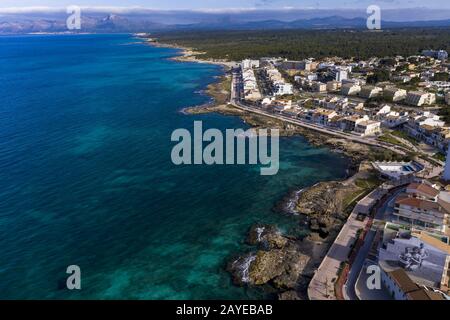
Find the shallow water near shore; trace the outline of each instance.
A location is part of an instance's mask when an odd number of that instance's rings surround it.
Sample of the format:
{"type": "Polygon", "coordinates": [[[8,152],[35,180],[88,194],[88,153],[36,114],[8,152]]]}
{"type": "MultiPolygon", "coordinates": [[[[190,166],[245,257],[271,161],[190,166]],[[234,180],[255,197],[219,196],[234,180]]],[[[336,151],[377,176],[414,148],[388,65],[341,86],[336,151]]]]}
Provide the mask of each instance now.
{"type": "Polygon", "coordinates": [[[313,147],[300,137],[280,138],[280,170],[276,176],[261,176],[258,166],[174,166],[170,159],[172,130],[179,128],[193,129],[193,120],[202,120],[204,128],[247,128],[239,118],[217,115],[186,115],[179,112],[183,107],[205,104],[209,98],[199,94],[222,70],[216,65],[177,62],[168,59],[177,53],[176,49],[151,47],[126,35],[100,35],[0,37],[0,232],[0,298],[137,299],[251,299],[264,297],[258,290],[233,287],[224,266],[234,254],[248,250],[243,241],[253,223],[274,223],[288,233],[295,226],[294,219],[273,212],[272,208],[289,190],[305,188],[319,181],[344,178],[349,162],[346,158],[327,149],[313,147]],[[82,291],[65,290],[66,268],[74,263],[82,269],[82,291]]]}

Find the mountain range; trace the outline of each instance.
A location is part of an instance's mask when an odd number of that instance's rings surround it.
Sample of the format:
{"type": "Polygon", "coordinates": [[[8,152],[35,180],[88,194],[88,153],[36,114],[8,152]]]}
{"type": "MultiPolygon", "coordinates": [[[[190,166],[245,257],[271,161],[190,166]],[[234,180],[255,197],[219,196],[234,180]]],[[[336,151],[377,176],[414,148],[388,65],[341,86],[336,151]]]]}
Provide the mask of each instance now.
{"type": "MultiPolygon", "coordinates": [[[[80,32],[99,33],[151,32],[177,30],[253,30],[276,29],[327,29],[346,28],[353,29],[366,28],[366,17],[348,17],[336,15],[288,20],[274,19],[267,19],[263,16],[246,20],[232,15],[225,15],[191,17],[185,21],[173,18],[164,20],[157,16],[139,15],[101,14],[97,13],[88,15],[82,15],[80,32]]],[[[52,33],[67,31],[66,23],[67,15],[54,15],[46,17],[36,16],[0,16],[0,34],[19,34],[45,32],[52,33]]],[[[381,25],[383,29],[390,28],[431,27],[450,27],[450,19],[439,19],[437,20],[397,21],[382,21],[381,25]]]]}

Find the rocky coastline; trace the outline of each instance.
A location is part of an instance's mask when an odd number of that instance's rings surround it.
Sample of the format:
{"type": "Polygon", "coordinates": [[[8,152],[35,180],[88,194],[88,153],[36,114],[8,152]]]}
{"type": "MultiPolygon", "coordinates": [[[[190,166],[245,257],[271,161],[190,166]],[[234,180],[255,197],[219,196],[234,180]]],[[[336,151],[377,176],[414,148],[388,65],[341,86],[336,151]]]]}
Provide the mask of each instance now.
{"type": "MultiPolygon", "coordinates": [[[[216,82],[209,85],[204,92],[213,99],[204,105],[184,108],[181,112],[192,115],[216,112],[223,115],[238,116],[252,128],[270,128],[279,129],[282,136],[302,135],[310,144],[319,147],[327,147],[331,151],[343,154],[350,159],[351,164],[344,180],[319,182],[312,186],[301,190],[293,190],[275,205],[272,211],[303,218],[292,220],[302,224],[300,228],[310,230],[307,236],[284,235],[273,225],[256,224],[250,228],[245,243],[252,248],[249,252],[239,254],[230,259],[225,269],[231,274],[233,283],[238,286],[247,286],[263,288],[264,292],[278,299],[287,300],[307,299],[307,288],[311,279],[346,220],[355,202],[380,184],[368,160],[382,160],[399,159],[399,155],[390,151],[353,142],[300,127],[275,119],[242,111],[228,104],[231,84],[231,76],[227,71],[231,64],[227,62],[202,60],[195,58],[199,53],[189,48],[182,48],[182,55],[172,58],[178,61],[183,61],[221,64],[226,71],[216,82]]],[[[152,45],[177,48],[181,47],[151,42],[152,45]]]]}
{"type": "Polygon", "coordinates": [[[274,205],[273,211],[277,214],[291,215],[302,219],[293,219],[300,229],[307,229],[310,233],[306,236],[282,235],[275,226],[254,225],[250,230],[246,243],[254,248],[251,251],[232,257],[227,265],[227,270],[232,275],[233,283],[238,286],[249,286],[262,289],[266,295],[278,299],[288,300],[307,299],[307,289],[310,281],[346,220],[354,202],[371,191],[380,183],[377,179],[369,160],[397,159],[399,156],[390,151],[353,142],[284,123],[278,120],[245,112],[228,104],[227,75],[223,75],[216,83],[210,85],[205,92],[214,99],[206,105],[183,109],[185,114],[201,114],[215,112],[224,115],[238,116],[252,128],[278,128],[282,136],[300,135],[313,145],[328,148],[333,152],[341,153],[350,159],[350,165],[345,179],[341,181],[325,181],[301,190],[292,190],[280,201],[274,205]],[[374,180],[372,185],[363,186],[358,182],[374,180]]]}
{"type": "Polygon", "coordinates": [[[169,59],[176,61],[185,62],[194,62],[199,63],[214,64],[222,66],[226,68],[229,68],[237,63],[231,62],[227,60],[219,59],[200,59],[199,56],[205,53],[203,52],[195,51],[194,49],[186,47],[176,44],[170,44],[158,42],[157,39],[151,38],[150,35],[141,35],[143,36],[136,35],[137,38],[145,40],[149,45],[156,47],[167,48],[171,48],[176,49],[181,51],[181,54],[169,59]]]}
{"type": "Polygon", "coordinates": [[[314,273],[324,256],[328,247],[323,243],[317,243],[305,237],[298,237],[290,235],[284,235],[273,225],[256,224],[251,227],[247,235],[246,244],[252,247],[251,251],[242,254],[232,258],[227,265],[227,270],[232,276],[233,285],[242,286],[260,287],[266,294],[278,299],[285,300],[307,300],[307,287],[314,273]]]}

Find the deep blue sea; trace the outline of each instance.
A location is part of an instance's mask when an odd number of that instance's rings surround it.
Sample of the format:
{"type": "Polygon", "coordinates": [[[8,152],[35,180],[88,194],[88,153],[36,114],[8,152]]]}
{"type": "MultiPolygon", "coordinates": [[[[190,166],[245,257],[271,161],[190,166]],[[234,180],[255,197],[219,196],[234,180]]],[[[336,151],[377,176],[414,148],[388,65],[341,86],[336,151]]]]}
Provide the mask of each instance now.
{"type": "Polygon", "coordinates": [[[292,188],[302,188],[318,181],[344,177],[348,163],[347,159],[324,148],[311,147],[302,137],[282,138],[280,144],[281,171],[275,176],[261,176],[258,166],[174,166],[170,160],[172,131],[177,128],[192,129],[194,120],[202,120],[204,128],[247,128],[239,118],[214,114],[194,116],[179,113],[183,107],[205,103],[209,98],[199,93],[223,71],[214,65],[177,62],[167,59],[177,54],[177,50],[151,47],[127,35],[36,36],[0,37],[0,299],[57,299],[252,299],[261,297],[259,291],[234,287],[223,266],[237,252],[248,250],[243,243],[247,230],[255,222],[274,223],[288,232],[296,220],[272,212],[273,205],[292,188]],[[66,267],[74,264],[81,267],[82,289],[77,292],[65,289],[66,267]]]}

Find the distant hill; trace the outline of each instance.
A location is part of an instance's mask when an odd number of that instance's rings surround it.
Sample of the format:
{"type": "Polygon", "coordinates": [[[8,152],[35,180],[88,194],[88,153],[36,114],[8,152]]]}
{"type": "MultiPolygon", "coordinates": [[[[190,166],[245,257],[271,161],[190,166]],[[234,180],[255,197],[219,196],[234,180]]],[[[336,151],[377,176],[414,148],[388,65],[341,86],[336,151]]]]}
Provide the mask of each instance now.
{"type": "MultiPolygon", "coordinates": [[[[265,20],[252,22],[230,23],[226,24],[220,23],[202,23],[186,25],[177,25],[171,27],[175,29],[189,29],[193,30],[197,29],[208,30],[257,30],[294,29],[361,29],[367,27],[367,20],[364,18],[345,18],[338,16],[330,16],[330,17],[306,19],[290,21],[270,20],[265,20]]],[[[450,19],[445,20],[416,21],[408,22],[402,22],[382,21],[381,26],[383,28],[434,27],[450,27],[450,19]]]]}
{"type": "MultiPolygon", "coordinates": [[[[82,15],[82,32],[104,33],[147,32],[174,30],[264,30],[287,29],[357,29],[366,28],[366,18],[347,18],[339,16],[332,16],[290,21],[272,20],[244,21],[234,21],[231,19],[220,19],[214,22],[205,22],[178,24],[155,22],[143,16],[135,16],[129,17],[111,14],[99,17],[82,15]]],[[[0,16],[0,34],[5,34],[45,32],[62,32],[67,31],[65,18],[27,19],[21,18],[16,20],[10,18],[4,22],[0,16]]],[[[450,27],[450,19],[442,20],[418,21],[404,22],[382,21],[382,28],[435,27],[450,27]]]]}
{"type": "MultiPolygon", "coordinates": [[[[115,33],[138,32],[142,32],[152,30],[160,30],[167,29],[167,25],[152,22],[145,19],[135,18],[129,18],[112,14],[110,14],[102,17],[82,16],[81,23],[82,28],[79,32],[106,33],[115,33]]],[[[66,22],[65,18],[41,19],[23,19],[15,21],[6,21],[2,22],[0,17],[0,34],[18,34],[42,32],[52,33],[55,32],[67,32],[66,22]]]]}

